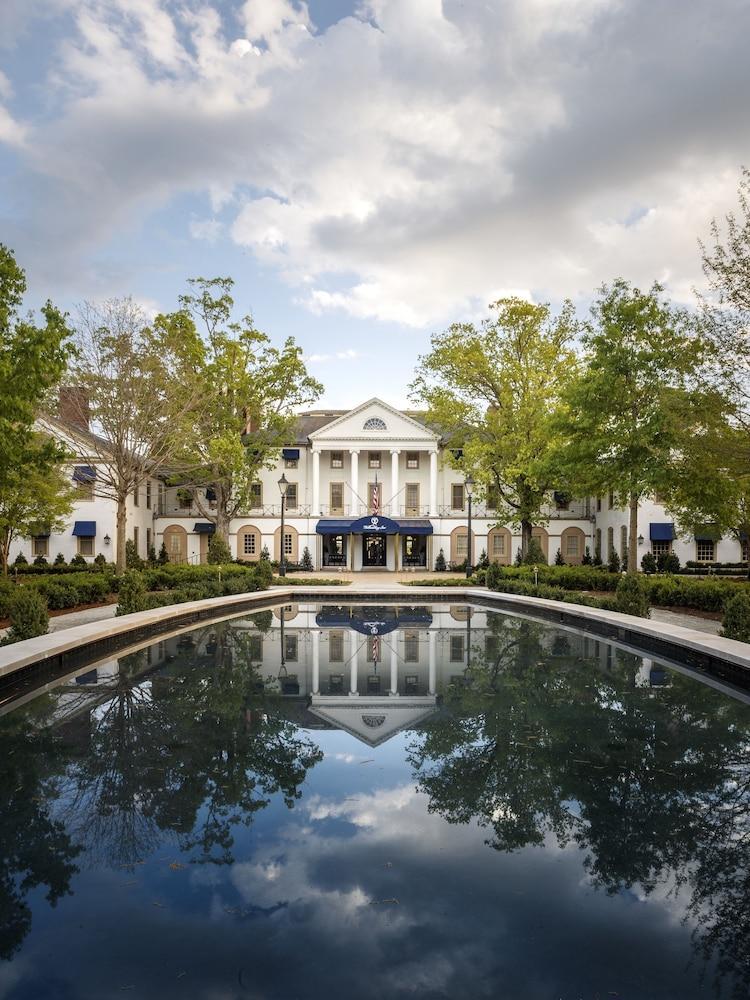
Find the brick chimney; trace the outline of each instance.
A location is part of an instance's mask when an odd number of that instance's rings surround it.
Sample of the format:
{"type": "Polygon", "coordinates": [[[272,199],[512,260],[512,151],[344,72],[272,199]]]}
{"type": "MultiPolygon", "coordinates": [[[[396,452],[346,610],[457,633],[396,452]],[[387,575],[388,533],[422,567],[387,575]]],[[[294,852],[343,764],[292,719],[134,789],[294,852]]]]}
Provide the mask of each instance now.
{"type": "Polygon", "coordinates": [[[83,388],[74,386],[62,386],[59,391],[59,414],[62,421],[74,427],[85,430],[89,430],[90,416],[89,396],[83,388]]]}

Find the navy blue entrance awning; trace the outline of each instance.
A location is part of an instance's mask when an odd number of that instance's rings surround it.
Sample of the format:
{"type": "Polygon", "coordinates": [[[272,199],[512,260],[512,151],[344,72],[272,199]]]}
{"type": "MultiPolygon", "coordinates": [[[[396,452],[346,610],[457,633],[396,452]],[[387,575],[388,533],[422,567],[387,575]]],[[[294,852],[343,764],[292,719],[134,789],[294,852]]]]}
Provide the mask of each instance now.
{"type": "Polygon", "coordinates": [[[282,449],[282,458],[285,460],[298,460],[300,455],[299,449],[290,448],[282,449]]]}
{"type": "Polygon", "coordinates": [[[405,627],[429,627],[432,623],[432,615],[424,608],[397,608],[372,606],[374,607],[350,607],[328,608],[316,614],[316,624],[322,627],[333,628],[350,628],[364,635],[383,635],[405,627]]]}
{"type": "Polygon", "coordinates": [[[650,540],[655,541],[671,541],[675,539],[674,523],[652,523],[650,525],[650,540]]]}
{"type": "Polygon", "coordinates": [[[326,520],[320,520],[317,524],[316,529],[316,533],[321,534],[328,534],[337,535],[346,534],[351,531],[352,519],[328,519],[326,520]]]}
{"type": "Polygon", "coordinates": [[[96,537],[96,521],[76,521],[73,530],[72,535],[80,537],[96,537]]]}
{"type": "Polygon", "coordinates": [[[193,532],[201,534],[211,534],[215,533],[216,525],[210,522],[199,522],[194,524],[193,532]]]}
{"type": "Polygon", "coordinates": [[[97,478],[97,474],[95,468],[88,466],[75,466],[73,474],[73,481],[81,483],[89,483],[97,478]]]}
{"type": "Polygon", "coordinates": [[[393,535],[401,533],[399,523],[382,515],[367,515],[352,522],[349,530],[353,533],[358,534],[393,535]]]}
{"type": "Polygon", "coordinates": [[[429,535],[433,533],[433,526],[429,520],[421,519],[415,519],[411,520],[403,520],[399,521],[401,535],[429,535]]]}

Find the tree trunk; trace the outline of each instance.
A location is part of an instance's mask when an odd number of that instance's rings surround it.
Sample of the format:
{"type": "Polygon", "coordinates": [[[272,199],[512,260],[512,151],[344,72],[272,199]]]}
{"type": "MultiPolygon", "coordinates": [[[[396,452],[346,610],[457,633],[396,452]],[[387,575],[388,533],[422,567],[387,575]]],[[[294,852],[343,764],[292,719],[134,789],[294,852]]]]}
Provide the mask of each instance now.
{"type": "Polygon", "coordinates": [[[529,550],[532,537],[532,522],[523,518],[521,521],[521,549],[522,557],[525,558],[529,550]]]}
{"type": "Polygon", "coordinates": [[[0,558],[2,561],[3,575],[8,576],[8,568],[9,552],[12,539],[12,530],[6,529],[0,541],[0,558]]]}
{"type": "Polygon", "coordinates": [[[126,497],[118,497],[117,501],[116,524],[116,570],[119,575],[126,570],[126,528],[127,520],[126,497]]]}
{"type": "Polygon", "coordinates": [[[627,572],[630,574],[637,574],[639,570],[638,563],[638,516],[639,498],[637,494],[631,492],[629,500],[629,526],[628,549],[628,568],[627,572]]]}
{"type": "Polygon", "coordinates": [[[219,492],[217,495],[218,503],[215,517],[216,529],[216,536],[222,539],[229,547],[229,538],[230,516],[227,510],[223,495],[219,492]]]}

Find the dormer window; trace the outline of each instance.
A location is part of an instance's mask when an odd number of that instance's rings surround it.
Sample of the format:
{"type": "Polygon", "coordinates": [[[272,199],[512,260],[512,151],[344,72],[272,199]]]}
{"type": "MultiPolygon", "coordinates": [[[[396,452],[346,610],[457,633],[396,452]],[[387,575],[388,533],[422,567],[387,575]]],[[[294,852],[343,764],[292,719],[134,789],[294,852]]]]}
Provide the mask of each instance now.
{"type": "Polygon", "coordinates": [[[364,422],[363,429],[366,431],[383,431],[387,430],[386,424],[380,417],[371,417],[364,422]]]}

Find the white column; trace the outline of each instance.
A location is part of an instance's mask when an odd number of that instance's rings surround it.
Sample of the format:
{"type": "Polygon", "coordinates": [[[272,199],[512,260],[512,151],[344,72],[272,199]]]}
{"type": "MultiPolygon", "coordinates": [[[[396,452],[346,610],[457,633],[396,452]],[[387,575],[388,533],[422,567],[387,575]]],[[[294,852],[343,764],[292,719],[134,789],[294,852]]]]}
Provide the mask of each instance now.
{"type": "Polygon", "coordinates": [[[429,498],[429,506],[430,516],[434,518],[438,515],[437,500],[437,458],[438,460],[437,450],[430,452],[430,475],[429,498]]]}
{"type": "Polygon", "coordinates": [[[313,654],[312,669],[312,695],[319,695],[319,662],[320,640],[320,633],[319,629],[315,629],[312,634],[312,650],[313,654]]]}
{"type": "Polygon", "coordinates": [[[351,498],[350,503],[350,514],[354,517],[358,516],[360,503],[359,496],[359,475],[358,462],[359,450],[350,450],[351,462],[350,489],[351,498]]]}
{"type": "Polygon", "coordinates": [[[428,637],[429,661],[428,689],[428,693],[433,696],[436,692],[436,633],[432,630],[428,630],[428,637]]]}
{"type": "Polygon", "coordinates": [[[399,450],[391,450],[391,494],[392,498],[391,503],[391,515],[398,518],[400,501],[399,492],[399,450]]]}
{"type": "Polygon", "coordinates": [[[351,631],[351,656],[350,679],[350,696],[358,696],[358,677],[359,639],[359,635],[351,631]]]}
{"type": "Polygon", "coordinates": [[[312,516],[317,517],[320,512],[320,452],[314,449],[312,453],[313,466],[312,475],[312,516]]]}
{"type": "Polygon", "coordinates": [[[390,659],[390,686],[389,695],[394,696],[398,696],[398,661],[397,638],[397,632],[391,633],[392,641],[390,659]]]}

